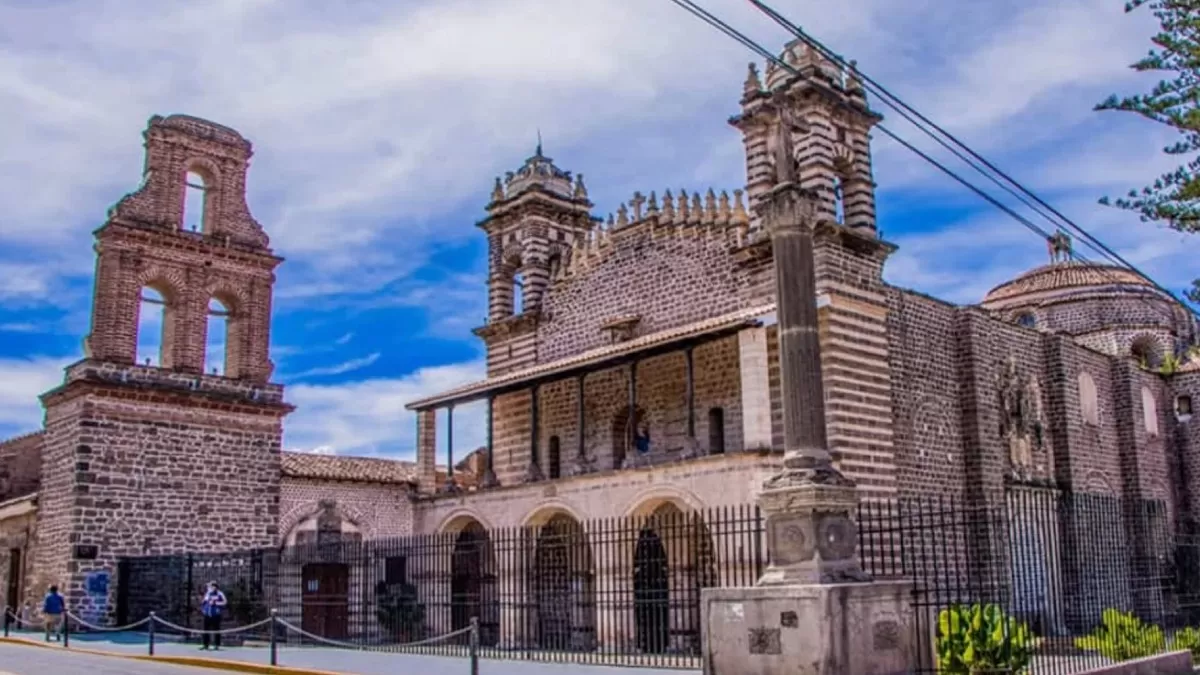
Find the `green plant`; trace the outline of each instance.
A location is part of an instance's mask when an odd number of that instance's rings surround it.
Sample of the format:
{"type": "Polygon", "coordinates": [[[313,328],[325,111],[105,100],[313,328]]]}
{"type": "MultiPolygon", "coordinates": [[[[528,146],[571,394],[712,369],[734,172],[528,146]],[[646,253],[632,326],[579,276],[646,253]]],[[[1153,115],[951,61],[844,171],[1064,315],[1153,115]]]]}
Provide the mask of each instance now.
{"type": "Polygon", "coordinates": [[[1158,369],[1158,372],[1163,375],[1173,375],[1178,371],[1182,364],[1182,363],[1179,357],[1172,353],[1167,353],[1164,357],[1158,369]]]}
{"type": "Polygon", "coordinates": [[[1192,653],[1192,659],[1194,664],[1200,664],[1200,630],[1192,627],[1187,627],[1175,633],[1172,637],[1170,645],[1172,651],[1179,651],[1186,650],[1192,653]]]}
{"type": "Polygon", "coordinates": [[[1166,641],[1162,629],[1158,626],[1146,623],[1131,613],[1122,612],[1114,608],[1110,608],[1103,611],[1100,625],[1090,634],[1076,639],[1075,644],[1079,649],[1096,652],[1109,659],[1118,662],[1147,657],[1165,651],[1166,641]]]}
{"type": "Polygon", "coordinates": [[[938,632],[935,644],[937,656],[938,672],[956,675],[970,675],[1001,672],[1017,675],[1027,671],[1036,643],[1035,637],[1025,624],[1008,615],[996,604],[975,604],[970,606],[955,605],[940,611],[938,619],[938,632]]]}
{"type": "Polygon", "coordinates": [[[376,587],[376,615],[381,625],[390,633],[404,639],[410,639],[420,636],[423,632],[425,617],[425,606],[420,602],[416,587],[408,583],[390,584],[380,582],[376,587]]]}

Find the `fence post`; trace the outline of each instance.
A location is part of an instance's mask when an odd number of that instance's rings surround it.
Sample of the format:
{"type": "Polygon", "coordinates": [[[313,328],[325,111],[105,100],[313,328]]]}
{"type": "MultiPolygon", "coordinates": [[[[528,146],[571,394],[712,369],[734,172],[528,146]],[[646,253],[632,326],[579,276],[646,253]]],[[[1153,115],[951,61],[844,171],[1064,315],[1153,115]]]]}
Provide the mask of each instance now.
{"type": "Polygon", "coordinates": [[[63,614],[62,631],[63,644],[64,648],[69,648],[70,626],[70,613],[64,610],[63,614]]]}
{"type": "Polygon", "coordinates": [[[478,616],[472,616],[470,620],[469,649],[470,675],[479,675],[479,657],[480,635],[480,624],[478,616]]]}
{"type": "Polygon", "coordinates": [[[9,607],[6,605],[3,606],[3,636],[8,639],[10,632],[10,623],[11,619],[9,613],[9,607]]]}
{"type": "Polygon", "coordinates": [[[155,633],[156,613],[152,611],[149,613],[148,632],[148,652],[150,656],[154,656],[155,644],[155,633]]]}
{"type": "Polygon", "coordinates": [[[269,643],[270,666],[277,666],[277,629],[278,627],[277,610],[273,608],[270,612],[270,621],[269,628],[270,630],[269,643]]]}

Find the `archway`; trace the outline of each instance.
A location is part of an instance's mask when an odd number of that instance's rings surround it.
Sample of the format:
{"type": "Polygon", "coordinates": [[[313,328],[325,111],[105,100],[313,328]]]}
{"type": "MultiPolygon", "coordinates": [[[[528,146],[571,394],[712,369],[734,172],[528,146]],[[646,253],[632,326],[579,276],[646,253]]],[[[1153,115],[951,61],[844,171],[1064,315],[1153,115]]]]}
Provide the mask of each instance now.
{"type": "Polygon", "coordinates": [[[652,510],[645,516],[633,554],[634,620],[636,643],[640,651],[648,653],[677,652],[698,654],[700,647],[700,593],[702,588],[717,586],[716,560],[710,532],[701,514],[695,511],[686,513],[673,501],[660,501],[646,504],[652,510]]]}
{"type": "Polygon", "coordinates": [[[628,406],[621,406],[613,416],[611,441],[612,447],[613,468],[618,469],[622,468],[627,457],[636,452],[634,440],[636,431],[645,423],[645,414],[643,409],[639,406],[635,408],[634,424],[631,428],[629,423],[630,419],[628,406]]]}
{"type": "Polygon", "coordinates": [[[531,582],[532,597],[535,605],[534,630],[538,644],[542,649],[560,651],[591,651],[596,645],[595,573],[591,550],[583,529],[579,522],[567,514],[560,513],[551,517],[538,531],[531,582]]]}
{"type": "Polygon", "coordinates": [[[471,520],[456,535],[451,564],[451,630],[458,630],[469,626],[472,617],[478,617],[480,622],[480,643],[485,646],[496,646],[499,638],[499,608],[496,586],[497,579],[491,541],[488,533],[478,521],[471,520]]]}

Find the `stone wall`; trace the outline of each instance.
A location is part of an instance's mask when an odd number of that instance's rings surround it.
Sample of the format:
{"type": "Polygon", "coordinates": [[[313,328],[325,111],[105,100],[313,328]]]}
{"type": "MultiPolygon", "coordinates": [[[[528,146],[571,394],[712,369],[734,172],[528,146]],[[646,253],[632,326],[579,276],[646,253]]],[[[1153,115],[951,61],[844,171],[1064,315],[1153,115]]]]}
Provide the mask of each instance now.
{"type": "Polygon", "coordinates": [[[284,477],[280,485],[279,534],[281,543],[286,541],[294,528],[320,511],[322,502],[333,502],[339,512],[357,528],[367,540],[408,535],[413,532],[413,510],[408,488],[399,485],[362,482],[318,480],[284,477]]]}
{"type": "Polygon", "coordinates": [[[31,555],[36,543],[36,497],[0,502],[0,622],[3,622],[2,608],[7,605],[15,613],[28,602],[35,605],[35,597],[30,587],[35,569],[31,555]],[[16,588],[11,587],[13,579],[10,575],[15,563],[17,570],[16,588]],[[8,596],[15,589],[15,597],[8,596]]]}
{"type": "Polygon", "coordinates": [[[1181,493],[1180,504],[1186,514],[1190,515],[1190,520],[1187,524],[1192,532],[1200,531],[1200,467],[1200,412],[1197,408],[1200,404],[1200,369],[1190,372],[1177,374],[1172,379],[1174,398],[1173,407],[1182,403],[1177,399],[1184,396],[1193,409],[1190,415],[1172,415],[1174,442],[1180,461],[1180,465],[1178,473],[1181,493]]]}
{"type": "Polygon", "coordinates": [[[36,492],[40,481],[42,444],[44,436],[41,431],[10,439],[0,443],[0,502],[36,492]]]}
{"type": "Polygon", "coordinates": [[[84,587],[91,572],[114,574],[118,557],[129,556],[215,552],[275,546],[278,541],[282,409],[226,401],[222,406],[203,399],[76,382],[46,396],[47,432],[39,526],[42,544],[37,550],[37,564],[47,581],[59,582],[71,608],[104,621],[115,610],[112,584],[106,594],[84,587]],[[95,559],[78,558],[76,546],[94,546],[95,559]]]}
{"type": "MultiPolygon", "coordinates": [[[[638,362],[636,374],[637,402],[651,437],[651,461],[670,461],[684,450],[686,435],[686,369],[684,352],[674,352],[638,362]]],[[[742,448],[742,421],[740,405],[737,338],[731,337],[697,347],[693,353],[696,436],[702,450],[710,448],[709,412],[717,407],[722,411],[725,449],[731,452],[742,448]]],[[[620,367],[589,374],[585,381],[585,449],[598,469],[613,469],[613,442],[623,434],[628,416],[628,368],[620,367]]],[[[530,392],[524,390],[496,398],[494,412],[494,434],[495,470],[501,484],[520,483],[529,465],[531,443],[530,392]]],[[[539,392],[539,450],[542,471],[547,471],[552,439],[557,439],[563,476],[570,472],[578,455],[577,380],[569,379],[542,386],[539,392]]]]}
{"type": "Polygon", "coordinates": [[[725,314],[743,306],[739,288],[740,282],[727,238],[715,227],[656,226],[649,220],[641,224],[613,230],[610,241],[588,265],[586,271],[568,275],[553,282],[543,299],[543,321],[538,327],[538,362],[549,362],[608,343],[608,337],[601,327],[606,321],[629,315],[640,317],[635,335],[647,334],[725,314]]]}

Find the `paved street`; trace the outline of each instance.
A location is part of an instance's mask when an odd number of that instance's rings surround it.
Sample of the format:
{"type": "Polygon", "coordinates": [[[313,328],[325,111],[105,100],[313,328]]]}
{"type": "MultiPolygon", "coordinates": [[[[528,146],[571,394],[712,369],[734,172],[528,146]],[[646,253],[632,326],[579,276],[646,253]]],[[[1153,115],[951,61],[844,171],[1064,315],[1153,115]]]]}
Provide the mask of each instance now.
{"type": "Polygon", "coordinates": [[[5,644],[0,644],[0,675],[44,675],[51,673],[58,675],[198,675],[206,673],[212,675],[213,670],[98,656],[5,644]]]}
{"type": "MultiPolygon", "coordinates": [[[[468,675],[469,664],[466,658],[342,650],[331,648],[280,648],[279,665],[359,675],[393,675],[397,672],[419,672],[425,675],[468,675]]],[[[54,673],[100,675],[117,674],[214,672],[107,657],[72,653],[30,646],[0,645],[0,664],[17,675],[54,673]],[[103,663],[107,670],[97,670],[92,664],[98,661],[103,663]],[[10,663],[8,657],[10,653],[20,657],[10,663]],[[60,668],[60,664],[76,670],[60,668]]],[[[659,669],[484,659],[480,664],[480,675],[697,675],[695,670],[659,669]]],[[[161,643],[155,647],[158,655],[216,658],[266,664],[270,661],[267,649],[259,647],[229,648],[218,653],[201,652],[193,645],[161,643]]],[[[71,645],[86,649],[111,652],[115,654],[146,654],[146,644],[123,635],[112,641],[90,637],[73,639],[71,645]]]]}

